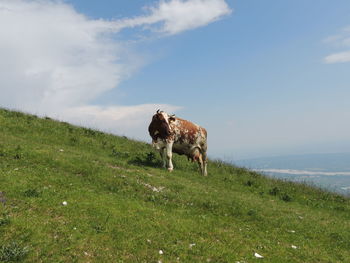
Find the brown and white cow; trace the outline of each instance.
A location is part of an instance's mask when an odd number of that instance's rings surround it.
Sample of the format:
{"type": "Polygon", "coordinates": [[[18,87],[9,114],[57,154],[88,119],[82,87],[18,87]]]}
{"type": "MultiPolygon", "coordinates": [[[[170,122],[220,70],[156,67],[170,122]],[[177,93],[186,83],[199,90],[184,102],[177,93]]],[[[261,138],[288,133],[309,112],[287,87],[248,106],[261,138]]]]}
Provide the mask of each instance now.
{"type": "Polygon", "coordinates": [[[153,117],[148,129],[149,133],[152,138],[152,145],[159,151],[163,161],[163,168],[167,167],[169,171],[173,171],[172,156],[172,151],[181,155],[183,154],[187,156],[189,160],[196,161],[199,163],[202,175],[207,176],[207,133],[205,129],[189,121],[178,118],[173,115],[168,115],[166,112],[158,110],[153,117]]]}

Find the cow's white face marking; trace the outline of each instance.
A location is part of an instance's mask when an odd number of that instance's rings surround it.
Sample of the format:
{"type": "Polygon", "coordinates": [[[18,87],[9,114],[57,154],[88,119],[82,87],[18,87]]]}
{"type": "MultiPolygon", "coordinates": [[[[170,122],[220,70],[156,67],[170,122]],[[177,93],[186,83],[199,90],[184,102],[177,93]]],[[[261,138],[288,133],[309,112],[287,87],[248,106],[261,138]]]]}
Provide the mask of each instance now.
{"type": "Polygon", "coordinates": [[[159,114],[161,114],[169,126],[169,117],[167,113],[166,112],[162,112],[159,114]]]}

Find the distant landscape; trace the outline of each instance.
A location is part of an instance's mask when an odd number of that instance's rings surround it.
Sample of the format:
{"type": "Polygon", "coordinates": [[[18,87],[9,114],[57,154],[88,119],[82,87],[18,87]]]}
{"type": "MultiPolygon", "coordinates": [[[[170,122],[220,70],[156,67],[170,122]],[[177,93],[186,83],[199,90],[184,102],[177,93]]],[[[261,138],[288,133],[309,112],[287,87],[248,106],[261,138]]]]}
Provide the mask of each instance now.
{"type": "Polygon", "coordinates": [[[235,164],[249,168],[263,173],[270,176],[294,181],[305,182],[343,194],[350,195],[350,153],[332,153],[330,154],[316,154],[294,155],[286,156],[268,157],[235,161],[235,164]]]}

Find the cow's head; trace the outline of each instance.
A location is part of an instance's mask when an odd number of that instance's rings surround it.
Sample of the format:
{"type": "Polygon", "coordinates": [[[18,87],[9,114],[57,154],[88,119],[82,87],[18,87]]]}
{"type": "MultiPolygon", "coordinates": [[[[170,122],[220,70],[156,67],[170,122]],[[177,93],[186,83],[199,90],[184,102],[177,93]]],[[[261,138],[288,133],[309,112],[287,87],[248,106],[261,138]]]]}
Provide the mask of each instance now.
{"type": "Polygon", "coordinates": [[[156,114],[153,115],[151,125],[150,123],[149,129],[150,135],[153,137],[159,137],[163,139],[171,135],[171,132],[170,123],[175,120],[175,116],[173,115],[169,116],[166,112],[158,110],[157,110],[156,114]]]}

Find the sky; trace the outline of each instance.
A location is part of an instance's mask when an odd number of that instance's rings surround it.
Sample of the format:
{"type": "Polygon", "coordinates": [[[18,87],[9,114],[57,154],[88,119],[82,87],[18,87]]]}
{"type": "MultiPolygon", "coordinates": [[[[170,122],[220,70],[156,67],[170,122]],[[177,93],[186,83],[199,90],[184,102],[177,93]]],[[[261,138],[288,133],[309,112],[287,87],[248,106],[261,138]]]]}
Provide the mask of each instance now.
{"type": "Polygon", "coordinates": [[[291,154],[350,152],[350,2],[346,0],[331,1],[291,0],[287,1],[273,0],[135,0],[131,1],[95,0],[0,0],[0,107],[19,110],[113,133],[144,141],[151,142],[147,128],[155,111],[159,108],[205,127],[208,132],[208,153],[210,157],[231,160],[291,154]]]}

